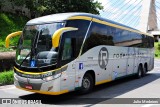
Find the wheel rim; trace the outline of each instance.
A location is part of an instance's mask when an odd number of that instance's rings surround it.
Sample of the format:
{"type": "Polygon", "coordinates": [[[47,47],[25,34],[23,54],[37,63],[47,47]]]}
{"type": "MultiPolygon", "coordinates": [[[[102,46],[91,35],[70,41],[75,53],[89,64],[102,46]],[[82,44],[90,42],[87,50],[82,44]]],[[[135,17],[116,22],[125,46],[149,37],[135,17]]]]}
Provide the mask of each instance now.
{"type": "Polygon", "coordinates": [[[90,82],[88,78],[84,78],[83,82],[83,86],[86,90],[87,89],[90,87],[90,82]]]}

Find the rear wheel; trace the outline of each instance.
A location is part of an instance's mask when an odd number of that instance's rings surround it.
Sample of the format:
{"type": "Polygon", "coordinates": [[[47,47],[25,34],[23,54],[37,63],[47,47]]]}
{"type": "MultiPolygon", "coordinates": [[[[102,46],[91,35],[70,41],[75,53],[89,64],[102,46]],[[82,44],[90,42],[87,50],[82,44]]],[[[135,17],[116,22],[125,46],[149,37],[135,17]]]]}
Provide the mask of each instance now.
{"type": "Polygon", "coordinates": [[[141,65],[139,65],[138,70],[136,77],[139,78],[141,78],[143,73],[143,69],[141,65]]]}
{"type": "Polygon", "coordinates": [[[85,74],[82,80],[82,86],[81,93],[85,94],[86,93],[90,92],[93,88],[94,84],[93,77],[92,78],[91,74],[87,73],[88,74],[85,74]]]}
{"type": "Polygon", "coordinates": [[[145,64],[143,72],[143,75],[141,76],[145,76],[148,71],[148,68],[146,64],[145,64]]]}

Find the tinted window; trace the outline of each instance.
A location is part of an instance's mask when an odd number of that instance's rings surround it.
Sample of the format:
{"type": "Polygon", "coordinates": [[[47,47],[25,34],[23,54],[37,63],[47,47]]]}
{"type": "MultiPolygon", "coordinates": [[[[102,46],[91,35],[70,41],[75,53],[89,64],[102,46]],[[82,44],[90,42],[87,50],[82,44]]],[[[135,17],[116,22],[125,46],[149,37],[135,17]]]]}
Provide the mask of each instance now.
{"type": "Polygon", "coordinates": [[[126,46],[130,45],[129,42],[131,41],[131,37],[127,36],[131,34],[129,33],[131,32],[120,29],[116,28],[116,31],[114,36],[114,40],[115,46],[126,46]]]}
{"type": "Polygon", "coordinates": [[[114,40],[115,46],[120,46],[135,47],[142,47],[142,36],[140,34],[136,33],[121,29],[116,28],[116,31],[114,36],[114,40]]]}
{"type": "Polygon", "coordinates": [[[94,47],[101,45],[105,45],[118,46],[135,47],[144,48],[153,47],[154,43],[153,42],[153,38],[148,36],[144,35],[129,31],[113,27],[97,23],[93,22],[92,24],[86,40],[83,49],[83,53],[94,47]]]}
{"type": "Polygon", "coordinates": [[[148,37],[149,46],[147,47],[152,48],[154,47],[154,38],[149,36],[148,37]]]}
{"type": "Polygon", "coordinates": [[[74,35],[76,38],[77,43],[76,41],[76,48],[75,46],[76,51],[75,49],[76,54],[75,52],[77,58],[77,55],[78,57],[83,41],[85,36],[89,25],[90,21],[84,20],[68,20],[66,24],[66,27],[75,27],[79,29],[75,32],[72,32],[75,34],[71,34],[69,35],[74,35]]]}
{"type": "Polygon", "coordinates": [[[83,53],[92,48],[100,45],[114,45],[113,39],[113,35],[114,31],[115,28],[114,28],[104,25],[96,23],[93,22],[92,24],[86,40],[84,45],[83,52],[83,53]]]}
{"type": "Polygon", "coordinates": [[[133,33],[136,35],[134,36],[133,37],[132,43],[133,41],[134,43],[135,44],[131,46],[138,47],[142,47],[142,35],[137,33],[133,33]]]}
{"type": "Polygon", "coordinates": [[[130,32],[129,36],[127,37],[130,37],[130,42],[128,46],[133,47],[142,47],[142,38],[141,34],[136,33],[134,32],[130,32]]]}

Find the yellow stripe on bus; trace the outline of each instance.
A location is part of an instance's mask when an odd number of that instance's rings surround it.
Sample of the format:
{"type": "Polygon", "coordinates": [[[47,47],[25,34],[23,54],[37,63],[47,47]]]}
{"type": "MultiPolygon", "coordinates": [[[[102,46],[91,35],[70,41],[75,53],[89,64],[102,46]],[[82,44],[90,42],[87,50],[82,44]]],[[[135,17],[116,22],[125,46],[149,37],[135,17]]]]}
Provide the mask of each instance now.
{"type": "Polygon", "coordinates": [[[96,85],[99,85],[105,83],[112,81],[113,80],[104,80],[96,82],[95,86],[96,85]]]}
{"type": "Polygon", "coordinates": [[[85,16],[75,16],[68,18],[68,20],[72,20],[79,19],[92,21],[91,20],[91,18],[94,23],[95,22],[106,25],[114,27],[125,30],[137,33],[142,34],[144,34],[148,36],[152,36],[153,37],[151,34],[145,33],[135,30],[125,27],[118,25],[105,21],[100,20],[95,18],[92,19],[91,17],[85,16]]]}
{"type": "Polygon", "coordinates": [[[53,95],[58,95],[66,93],[70,92],[68,90],[64,90],[57,92],[53,92],[45,91],[35,90],[31,90],[23,88],[16,86],[16,88],[21,89],[27,91],[38,93],[42,94],[53,95]]]}
{"type": "Polygon", "coordinates": [[[125,27],[118,25],[108,22],[96,19],[97,18],[93,18],[93,20],[91,21],[95,22],[106,25],[114,27],[125,30],[137,33],[142,34],[144,34],[148,36],[153,36],[147,33],[145,33],[138,31],[125,27]]]}
{"type": "Polygon", "coordinates": [[[15,67],[14,68],[15,70],[24,74],[36,75],[43,74],[50,72],[53,72],[61,69],[65,67],[67,67],[67,65],[65,65],[60,68],[55,69],[53,70],[42,72],[28,72],[20,70],[15,67]]]}
{"type": "Polygon", "coordinates": [[[87,16],[74,16],[69,18],[68,19],[68,20],[72,20],[79,19],[87,20],[91,21],[92,18],[87,16]]]}

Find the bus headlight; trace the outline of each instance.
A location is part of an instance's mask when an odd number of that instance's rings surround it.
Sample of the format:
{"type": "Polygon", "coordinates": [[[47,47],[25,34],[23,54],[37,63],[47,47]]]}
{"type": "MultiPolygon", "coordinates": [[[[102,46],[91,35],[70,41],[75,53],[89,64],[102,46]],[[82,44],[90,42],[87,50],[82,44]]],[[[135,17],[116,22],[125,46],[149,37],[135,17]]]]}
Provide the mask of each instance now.
{"type": "Polygon", "coordinates": [[[43,80],[48,81],[58,78],[61,76],[61,73],[57,74],[56,74],[52,76],[50,76],[43,78],[43,80]]]}

